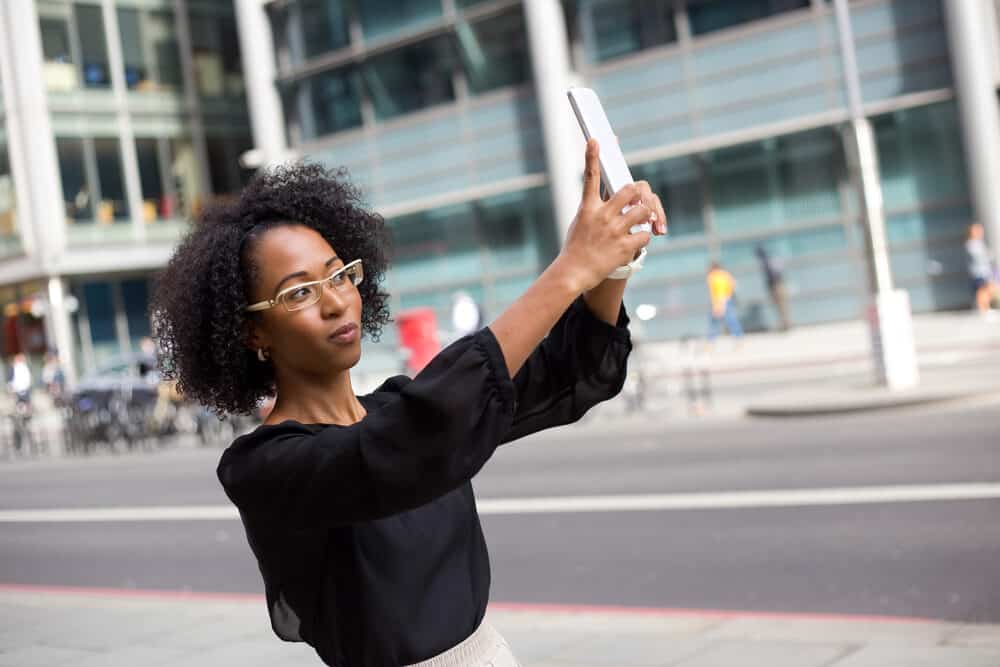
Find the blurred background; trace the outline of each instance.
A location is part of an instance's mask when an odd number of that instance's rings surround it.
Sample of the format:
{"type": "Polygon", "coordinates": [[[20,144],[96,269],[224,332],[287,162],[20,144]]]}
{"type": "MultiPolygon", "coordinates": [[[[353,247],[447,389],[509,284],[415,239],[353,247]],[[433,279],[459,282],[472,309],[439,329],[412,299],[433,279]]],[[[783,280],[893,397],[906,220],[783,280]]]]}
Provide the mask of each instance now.
{"type": "MultiPolygon", "coordinates": [[[[482,475],[481,496],[507,496],[997,482],[1000,329],[993,306],[1000,235],[1000,197],[994,185],[1000,165],[1000,1],[972,0],[0,0],[0,356],[7,383],[0,434],[0,509],[35,509],[71,506],[225,504],[211,473],[220,447],[262,415],[221,422],[157,382],[147,309],[152,282],[197,212],[212,199],[234,197],[258,168],[301,157],[346,170],[393,231],[396,252],[387,285],[396,322],[376,344],[369,340],[354,379],[361,392],[393,373],[414,371],[442,345],[499,315],[555,257],[579,199],[583,141],[564,92],[571,84],[592,87],[599,93],[635,178],[648,180],[669,214],[670,236],[652,241],[644,270],[630,280],[626,294],[636,346],[624,394],[568,431],[583,445],[571,456],[559,437],[513,450],[482,475]],[[150,453],[84,466],[79,454],[150,453]]],[[[594,525],[560,524],[561,547],[551,543],[555,518],[486,518],[496,537],[498,599],[922,615],[963,620],[1000,620],[997,561],[994,495],[990,499],[884,507],[860,516],[851,509],[823,509],[841,532],[839,568],[829,569],[830,537],[793,510],[761,510],[697,526],[652,511],[594,525]],[[680,534],[706,568],[680,583],[663,573],[679,564],[670,544],[680,534]],[[624,556],[586,537],[604,531],[645,547],[624,556]],[[625,582],[600,579],[624,557],[637,576],[625,582]]],[[[172,532],[168,546],[141,522],[113,528],[116,547],[90,553],[80,544],[10,523],[4,527],[1,581],[254,592],[260,584],[237,524],[172,532]]]]}

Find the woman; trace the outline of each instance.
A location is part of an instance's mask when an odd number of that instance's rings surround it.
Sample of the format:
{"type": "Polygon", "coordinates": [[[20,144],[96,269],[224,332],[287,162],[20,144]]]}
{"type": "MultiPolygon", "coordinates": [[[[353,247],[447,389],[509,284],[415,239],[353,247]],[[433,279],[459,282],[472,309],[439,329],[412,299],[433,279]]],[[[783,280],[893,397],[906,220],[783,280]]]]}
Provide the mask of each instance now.
{"type": "Polygon", "coordinates": [[[217,473],[226,493],[238,508],[263,577],[273,631],[285,641],[307,641],[327,664],[354,665],[517,665],[505,643],[484,619],[490,578],[487,552],[470,481],[499,445],[539,430],[578,420],[588,408],[620,391],[631,346],[621,299],[625,281],[605,279],[614,268],[629,262],[650,239],[650,233],[628,234],[630,226],[651,219],[660,235],[667,229],[660,201],[643,182],[601,201],[597,142],[587,148],[586,180],[580,208],[561,253],[524,294],[491,324],[447,346],[416,378],[392,377],[369,395],[355,396],[349,371],[360,360],[362,331],[376,337],[388,319],[385,293],[377,289],[387,265],[383,219],[362,209],[352,188],[315,165],[286,167],[255,179],[234,204],[208,212],[179,247],[159,280],[152,311],[167,376],[176,378],[181,391],[221,412],[247,413],[269,394],[277,398],[264,424],[233,442],[222,456],[217,473]],[[642,202],[624,215],[625,204],[642,202]]]}
{"type": "Polygon", "coordinates": [[[1000,287],[997,283],[989,252],[984,240],[984,229],[982,224],[974,223],[969,225],[965,247],[968,259],[968,270],[970,276],[975,305],[980,315],[989,319],[993,319],[997,316],[991,309],[991,303],[1000,293],[1000,287]]]}

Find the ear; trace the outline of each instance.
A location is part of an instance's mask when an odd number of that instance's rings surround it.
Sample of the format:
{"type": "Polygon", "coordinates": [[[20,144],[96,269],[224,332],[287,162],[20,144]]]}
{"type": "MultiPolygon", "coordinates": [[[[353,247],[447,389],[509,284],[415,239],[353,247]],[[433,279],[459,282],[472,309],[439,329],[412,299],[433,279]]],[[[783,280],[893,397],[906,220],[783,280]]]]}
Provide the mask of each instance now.
{"type": "Polygon", "coordinates": [[[254,352],[262,348],[266,349],[270,347],[270,339],[263,327],[259,317],[252,317],[247,319],[243,338],[244,344],[247,348],[254,352]]]}

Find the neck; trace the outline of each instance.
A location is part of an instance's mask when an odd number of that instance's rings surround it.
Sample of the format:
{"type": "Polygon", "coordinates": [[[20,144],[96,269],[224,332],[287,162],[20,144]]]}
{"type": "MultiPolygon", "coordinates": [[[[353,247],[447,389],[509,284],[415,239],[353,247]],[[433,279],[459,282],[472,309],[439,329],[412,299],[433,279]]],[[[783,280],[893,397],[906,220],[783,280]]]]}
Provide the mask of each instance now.
{"type": "Polygon", "coordinates": [[[349,370],[345,369],[325,378],[296,376],[294,379],[281,377],[280,373],[276,380],[277,388],[277,398],[273,409],[265,423],[272,424],[290,419],[309,424],[331,424],[348,425],[359,422],[367,413],[354,393],[349,370]]]}

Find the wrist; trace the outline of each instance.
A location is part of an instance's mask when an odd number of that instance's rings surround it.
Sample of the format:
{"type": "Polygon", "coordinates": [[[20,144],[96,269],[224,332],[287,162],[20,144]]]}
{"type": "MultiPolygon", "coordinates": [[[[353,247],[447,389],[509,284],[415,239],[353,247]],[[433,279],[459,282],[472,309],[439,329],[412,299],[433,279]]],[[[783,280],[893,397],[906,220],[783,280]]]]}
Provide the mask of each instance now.
{"type": "Polygon", "coordinates": [[[592,283],[584,273],[573,265],[564,255],[560,254],[550,265],[543,274],[556,288],[565,292],[574,299],[587,290],[593,287],[592,283]]]}

